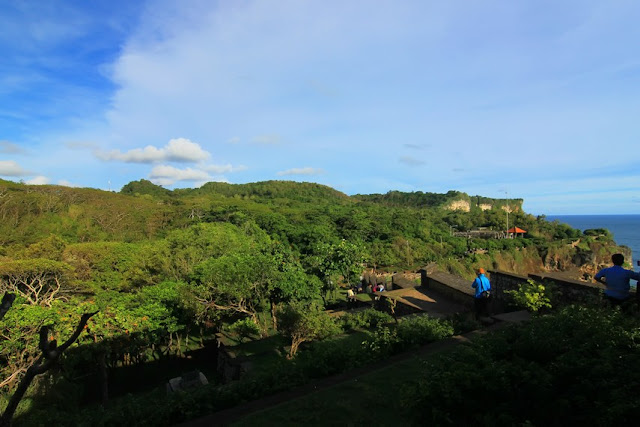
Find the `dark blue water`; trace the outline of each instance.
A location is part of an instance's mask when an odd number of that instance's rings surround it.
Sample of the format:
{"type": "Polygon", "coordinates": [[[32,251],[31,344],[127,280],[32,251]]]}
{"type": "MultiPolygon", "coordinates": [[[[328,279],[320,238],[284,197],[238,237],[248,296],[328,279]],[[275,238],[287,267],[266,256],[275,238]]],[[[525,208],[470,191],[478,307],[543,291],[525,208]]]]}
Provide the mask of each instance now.
{"type": "Polygon", "coordinates": [[[640,215],[549,215],[546,219],[550,221],[557,220],[581,231],[594,228],[606,228],[612,233],[617,244],[627,246],[632,250],[633,266],[636,271],[640,271],[635,261],[640,259],[640,215]]]}

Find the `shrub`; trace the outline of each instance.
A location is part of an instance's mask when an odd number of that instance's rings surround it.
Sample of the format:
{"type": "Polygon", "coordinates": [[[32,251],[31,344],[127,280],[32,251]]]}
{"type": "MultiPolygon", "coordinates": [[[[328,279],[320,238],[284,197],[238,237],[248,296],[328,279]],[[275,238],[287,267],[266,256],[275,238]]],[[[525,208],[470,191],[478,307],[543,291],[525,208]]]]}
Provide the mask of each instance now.
{"type": "Polygon", "coordinates": [[[438,340],[453,335],[454,331],[452,324],[448,322],[422,315],[403,320],[397,327],[397,334],[404,349],[405,348],[413,347],[438,340]]]}
{"type": "Polygon", "coordinates": [[[368,309],[363,311],[355,313],[349,313],[342,316],[339,320],[343,329],[347,331],[358,328],[376,328],[392,321],[393,319],[389,314],[373,309],[368,309]]]}
{"type": "Polygon", "coordinates": [[[450,322],[432,318],[425,315],[411,317],[400,322],[396,328],[383,327],[376,330],[373,337],[363,342],[363,347],[371,353],[384,357],[414,347],[445,338],[453,334],[453,328],[450,322]]]}
{"type": "Polygon", "coordinates": [[[255,336],[260,335],[260,328],[252,319],[248,318],[244,318],[235,322],[229,326],[229,330],[237,334],[241,343],[245,339],[255,336]]]}
{"type": "Polygon", "coordinates": [[[519,285],[518,290],[506,290],[505,294],[509,295],[514,305],[520,308],[535,312],[539,311],[542,307],[552,308],[551,299],[552,293],[550,288],[529,278],[527,282],[519,285]]]}
{"type": "Polygon", "coordinates": [[[511,327],[477,339],[470,345],[459,347],[430,359],[425,363],[419,384],[406,390],[405,402],[419,424],[448,425],[594,425],[628,425],[635,422],[638,412],[638,405],[627,393],[640,387],[640,373],[637,369],[640,357],[637,341],[639,333],[638,320],[616,311],[575,307],[568,307],[553,315],[535,318],[527,324],[511,327]]]}

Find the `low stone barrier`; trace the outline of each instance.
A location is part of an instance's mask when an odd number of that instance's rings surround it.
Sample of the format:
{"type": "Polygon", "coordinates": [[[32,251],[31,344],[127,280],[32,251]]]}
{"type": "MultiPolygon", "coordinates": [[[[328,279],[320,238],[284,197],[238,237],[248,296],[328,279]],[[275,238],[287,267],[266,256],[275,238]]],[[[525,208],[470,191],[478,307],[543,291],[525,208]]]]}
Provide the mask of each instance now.
{"type": "Polygon", "coordinates": [[[426,272],[424,269],[421,273],[421,285],[426,288],[433,290],[450,299],[467,307],[473,307],[473,302],[474,291],[471,285],[471,281],[462,278],[452,274],[441,272],[426,272]]]}
{"type": "MultiPolygon", "coordinates": [[[[491,270],[486,273],[492,285],[492,312],[497,313],[503,312],[509,299],[505,291],[517,290],[520,284],[526,283],[529,278],[548,286],[554,286],[560,304],[582,303],[601,298],[605,286],[601,284],[585,282],[568,278],[560,273],[540,273],[523,275],[497,270],[491,270]]],[[[447,297],[468,307],[473,306],[473,297],[475,292],[471,285],[472,281],[447,273],[421,269],[421,286],[431,289],[447,297]]],[[[636,291],[632,289],[632,295],[636,291]]]]}

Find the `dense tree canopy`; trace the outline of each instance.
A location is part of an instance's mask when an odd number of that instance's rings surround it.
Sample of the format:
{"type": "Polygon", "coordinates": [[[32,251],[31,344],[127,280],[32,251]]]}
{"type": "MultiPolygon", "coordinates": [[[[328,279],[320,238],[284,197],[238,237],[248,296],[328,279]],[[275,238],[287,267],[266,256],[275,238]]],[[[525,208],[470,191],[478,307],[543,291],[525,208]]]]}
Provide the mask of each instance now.
{"type": "Polygon", "coordinates": [[[59,336],[70,336],[80,315],[97,312],[66,356],[64,373],[52,372],[58,382],[98,375],[106,402],[110,369],[182,354],[190,337],[199,336],[200,342],[227,323],[239,324],[249,336],[255,325],[260,334],[276,329],[291,339],[291,357],[302,342],[320,337],[333,326],[321,310],[338,287],[356,283],[364,270],[389,271],[414,270],[431,262],[462,276],[471,276],[476,266],[512,269],[561,265],[562,260],[605,258],[616,249],[607,230],[580,231],[523,213],[520,201],[494,200],[452,191],[446,194],[389,192],[385,195],[348,196],[328,187],[315,184],[278,181],[244,184],[209,183],[198,189],[168,190],[143,180],[127,184],[120,193],[52,186],[30,186],[0,180],[0,294],[9,291],[18,297],[0,324],[0,400],[10,393],[39,354],[37,332],[43,325],[59,336]],[[454,232],[480,228],[503,232],[506,225],[505,201],[510,205],[509,222],[527,230],[525,238],[501,239],[455,237],[454,232]],[[469,201],[470,211],[450,210],[451,202],[469,201]]]}

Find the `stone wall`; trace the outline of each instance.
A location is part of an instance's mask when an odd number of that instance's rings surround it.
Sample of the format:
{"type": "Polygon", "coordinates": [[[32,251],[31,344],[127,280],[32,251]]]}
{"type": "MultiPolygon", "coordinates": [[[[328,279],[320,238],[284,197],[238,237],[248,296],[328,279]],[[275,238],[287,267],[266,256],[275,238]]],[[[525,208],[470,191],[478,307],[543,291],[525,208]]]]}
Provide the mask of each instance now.
{"type": "Polygon", "coordinates": [[[421,274],[421,286],[431,289],[452,300],[468,307],[473,307],[473,298],[474,292],[469,281],[457,276],[448,273],[440,272],[433,272],[429,273],[422,269],[421,274]]]}
{"type": "Polygon", "coordinates": [[[562,304],[581,303],[590,301],[601,298],[602,292],[605,288],[602,284],[585,282],[572,279],[565,277],[558,273],[538,274],[531,274],[524,276],[508,272],[496,270],[490,271],[491,282],[496,302],[497,308],[503,308],[507,300],[504,290],[517,290],[520,284],[526,283],[529,278],[549,286],[553,286],[560,303],[562,304]]]}
{"type": "Polygon", "coordinates": [[[401,274],[399,273],[392,276],[391,283],[391,289],[395,290],[396,289],[416,288],[418,285],[415,280],[419,277],[417,274],[401,274]]]}
{"type": "Polygon", "coordinates": [[[494,309],[498,312],[504,311],[507,299],[507,295],[503,292],[506,290],[517,290],[520,284],[526,283],[529,277],[499,270],[489,270],[487,276],[489,277],[492,288],[493,302],[494,309]]]}
{"type": "Polygon", "coordinates": [[[218,336],[217,372],[225,383],[240,379],[251,367],[246,357],[238,357],[234,352],[230,350],[222,343],[220,338],[218,336]]]}
{"type": "Polygon", "coordinates": [[[579,303],[592,301],[595,299],[600,299],[606,286],[599,283],[592,283],[575,280],[563,277],[556,273],[549,274],[530,274],[529,277],[548,286],[554,286],[561,304],[579,303]]]}
{"type": "MultiPolygon", "coordinates": [[[[491,270],[487,274],[492,286],[493,295],[492,310],[495,313],[503,312],[509,300],[505,290],[517,290],[520,284],[526,283],[529,278],[553,287],[560,304],[580,303],[589,302],[595,299],[600,299],[605,288],[602,284],[578,281],[565,277],[558,273],[519,275],[514,273],[497,270],[491,270]]],[[[432,289],[446,297],[470,307],[473,303],[474,290],[471,286],[471,282],[458,276],[442,272],[428,272],[424,268],[421,272],[421,285],[428,289],[432,289]]],[[[632,288],[632,293],[636,292],[632,288]]]]}

